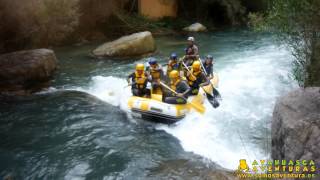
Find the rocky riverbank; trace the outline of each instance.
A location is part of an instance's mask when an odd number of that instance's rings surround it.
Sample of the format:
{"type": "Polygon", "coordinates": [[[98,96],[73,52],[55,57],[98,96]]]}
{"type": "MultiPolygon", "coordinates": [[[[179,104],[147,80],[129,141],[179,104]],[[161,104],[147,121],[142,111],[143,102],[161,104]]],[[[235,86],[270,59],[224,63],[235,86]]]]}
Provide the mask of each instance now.
{"type": "Polygon", "coordinates": [[[320,87],[309,87],[304,89],[302,88],[291,92],[277,101],[274,109],[272,125],[272,158],[279,160],[312,160],[317,163],[320,163],[320,91],[320,87]]]}
{"type": "Polygon", "coordinates": [[[45,87],[47,87],[54,72],[57,68],[57,60],[55,54],[52,50],[46,49],[37,49],[33,50],[19,51],[16,52],[4,54],[0,56],[0,94],[11,95],[26,95],[36,91],[38,91],[45,87]]]}

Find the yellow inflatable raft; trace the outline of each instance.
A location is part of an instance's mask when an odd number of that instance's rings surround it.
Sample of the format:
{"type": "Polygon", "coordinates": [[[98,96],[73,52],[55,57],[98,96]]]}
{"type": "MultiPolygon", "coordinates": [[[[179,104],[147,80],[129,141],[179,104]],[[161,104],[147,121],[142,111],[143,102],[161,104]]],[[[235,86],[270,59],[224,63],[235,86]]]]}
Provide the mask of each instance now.
{"type": "MultiPolygon", "coordinates": [[[[180,120],[185,117],[187,113],[193,109],[199,113],[203,113],[206,111],[206,107],[203,104],[207,94],[203,91],[212,92],[212,87],[213,86],[209,85],[204,87],[204,90],[200,88],[198,95],[194,96],[189,96],[187,104],[180,105],[174,104],[168,104],[162,101],[162,95],[158,94],[151,94],[151,98],[133,96],[128,99],[128,107],[132,112],[133,116],[137,116],[143,119],[149,120],[150,121],[164,123],[169,124],[174,123],[180,120]]],[[[215,88],[218,86],[219,78],[215,72],[214,77],[210,80],[212,84],[215,88]]]]}

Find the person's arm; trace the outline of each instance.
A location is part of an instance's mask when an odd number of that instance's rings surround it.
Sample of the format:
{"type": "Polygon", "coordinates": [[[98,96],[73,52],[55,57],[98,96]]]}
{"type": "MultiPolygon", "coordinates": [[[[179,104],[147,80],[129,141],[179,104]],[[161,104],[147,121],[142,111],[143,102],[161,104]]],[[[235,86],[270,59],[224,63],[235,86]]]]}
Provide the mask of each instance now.
{"type": "Polygon", "coordinates": [[[197,56],[199,55],[199,50],[197,46],[195,44],[193,47],[194,51],[194,55],[197,56]]]}
{"type": "Polygon", "coordinates": [[[134,76],[134,73],[129,74],[127,77],[127,81],[129,85],[130,83],[130,78],[131,80],[134,76]]]}
{"type": "Polygon", "coordinates": [[[198,86],[206,86],[210,84],[210,81],[202,71],[200,78],[201,78],[201,82],[203,82],[198,86]]]}
{"type": "Polygon", "coordinates": [[[209,72],[210,78],[213,78],[213,65],[211,65],[210,70],[210,74],[209,72]]]}

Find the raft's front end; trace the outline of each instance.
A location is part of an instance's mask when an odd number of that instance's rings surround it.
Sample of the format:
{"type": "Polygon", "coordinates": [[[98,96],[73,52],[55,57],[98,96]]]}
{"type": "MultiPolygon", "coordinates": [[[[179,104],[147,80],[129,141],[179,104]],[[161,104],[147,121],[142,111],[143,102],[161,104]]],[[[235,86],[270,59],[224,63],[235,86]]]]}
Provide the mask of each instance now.
{"type": "Polygon", "coordinates": [[[137,116],[150,121],[169,124],[175,123],[185,117],[186,114],[189,110],[187,105],[177,105],[164,103],[158,99],[162,97],[161,96],[160,94],[159,97],[155,97],[158,95],[153,95],[151,99],[150,98],[146,98],[134,96],[130,97],[128,101],[128,106],[131,110],[134,116],[137,116]]]}

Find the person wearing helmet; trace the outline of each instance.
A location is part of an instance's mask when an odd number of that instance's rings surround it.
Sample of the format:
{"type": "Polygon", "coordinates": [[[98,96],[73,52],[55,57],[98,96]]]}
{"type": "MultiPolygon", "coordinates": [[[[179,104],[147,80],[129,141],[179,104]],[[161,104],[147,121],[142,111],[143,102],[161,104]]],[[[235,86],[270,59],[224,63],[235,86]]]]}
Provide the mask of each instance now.
{"type": "Polygon", "coordinates": [[[186,81],[181,77],[180,76],[178,71],[177,70],[173,70],[169,73],[170,83],[170,88],[176,92],[177,93],[174,93],[168,90],[164,91],[162,98],[163,102],[165,102],[169,104],[186,104],[187,102],[188,95],[190,90],[190,87],[186,81]]]}
{"type": "Polygon", "coordinates": [[[148,80],[151,82],[153,93],[157,94],[161,94],[162,90],[161,89],[160,83],[159,83],[162,78],[163,80],[163,76],[164,74],[161,66],[160,66],[155,58],[151,57],[148,62],[150,66],[149,67],[148,66],[146,71],[148,75],[148,80]]]}
{"type": "Polygon", "coordinates": [[[190,91],[192,95],[197,95],[199,91],[200,86],[205,86],[210,84],[210,82],[203,72],[201,70],[201,65],[200,61],[194,61],[191,68],[190,72],[187,72],[186,78],[187,78],[189,86],[191,87],[191,91],[190,91]]]}
{"type": "Polygon", "coordinates": [[[194,60],[195,61],[199,56],[198,51],[198,47],[196,46],[194,42],[195,42],[195,41],[194,37],[188,37],[188,44],[186,49],[185,50],[185,57],[184,62],[188,65],[186,66],[191,66],[194,60]]]}
{"type": "Polygon", "coordinates": [[[170,56],[170,57],[167,67],[167,73],[168,77],[169,75],[172,70],[176,70],[179,71],[180,69],[180,64],[179,64],[177,59],[177,55],[176,53],[172,53],[170,56]]]}
{"type": "Polygon", "coordinates": [[[151,90],[147,89],[147,76],[144,70],[144,64],[137,64],[135,70],[135,72],[129,75],[127,79],[127,81],[129,84],[130,86],[130,79],[131,81],[131,86],[132,94],[135,96],[143,97],[146,96],[150,96],[150,91],[151,90]]]}
{"type": "Polygon", "coordinates": [[[203,63],[204,68],[206,72],[208,78],[211,78],[209,79],[213,78],[213,56],[211,55],[207,55],[205,61],[203,63]]]}

